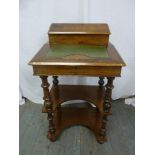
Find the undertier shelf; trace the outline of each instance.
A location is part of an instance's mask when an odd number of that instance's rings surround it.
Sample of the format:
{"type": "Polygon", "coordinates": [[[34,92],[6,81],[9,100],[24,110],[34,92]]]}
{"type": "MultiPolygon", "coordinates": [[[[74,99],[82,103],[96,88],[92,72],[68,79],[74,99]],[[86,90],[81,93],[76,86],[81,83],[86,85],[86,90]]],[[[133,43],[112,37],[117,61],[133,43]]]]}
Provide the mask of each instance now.
{"type": "Polygon", "coordinates": [[[59,136],[63,129],[64,129],[73,125],[80,125],[84,126],[88,128],[93,132],[94,132],[95,136],[97,140],[101,140],[101,137],[105,142],[106,138],[107,137],[102,137],[100,134],[101,127],[102,123],[102,117],[101,115],[96,108],[92,107],[83,108],[69,107],[61,107],[56,109],[54,116],[54,123],[56,131],[55,134],[55,138],[57,138],[59,136]]]}
{"type": "MultiPolygon", "coordinates": [[[[48,138],[52,140],[50,141],[55,141],[62,131],[64,129],[73,125],[81,125],[86,127],[90,129],[94,133],[97,140],[97,141],[101,142],[106,141],[106,137],[101,135],[101,129],[103,121],[103,116],[111,114],[111,112],[107,113],[104,113],[104,104],[105,88],[103,87],[98,86],[82,85],[53,85],[50,91],[51,99],[51,101],[53,105],[53,110],[50,112],[53,112],[53,123],[55,128],[55,132],[53,136],[51,133],[48,133],[48,138]],[[65,105],[67,104],[62,105],[63,103],[67,101],[71,101],[72,100],[81,100],[86,101],[95,105],[94,108],[91,104],[87,104],[90,105],[86,107],[84,106],[80,107],[79,105],[81,104],[83,105],[87,103],[77,103],[73,106],[70,106],[74,104],[65,105]]],[[[47,109],[43,106],[43,112],[47,113],[47,109]]]]}

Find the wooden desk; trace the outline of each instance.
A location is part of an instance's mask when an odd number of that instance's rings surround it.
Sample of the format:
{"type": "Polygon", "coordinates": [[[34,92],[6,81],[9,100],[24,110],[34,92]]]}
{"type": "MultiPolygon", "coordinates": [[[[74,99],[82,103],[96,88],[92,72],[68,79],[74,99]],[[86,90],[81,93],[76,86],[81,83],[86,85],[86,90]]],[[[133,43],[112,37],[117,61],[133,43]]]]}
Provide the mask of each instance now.
{"type": "Polygon", "coordinates": [[[85,126],[92,130],[94,133],[98,142],[103,143],[106,139],[106,129],[107,115],[111,115],[111,97],[113,86],[113,81],[115,77],[119,77],[121,73],[122,66],[125,66],[125,64],[113,45],[109,43],[108,47],[106,48],[100,45],[66,45],[64,44],[54,45],[50,48],[49,44],[45,44],[35,56],[29,63],[33,68],[34,75],[40,76],[42,82],[42,86],[44,94],[44,103],[42,111],[48,114],[49,126],[48,137],[51,141],[55,141],[58,136],[63,129],[69,126],[77,124],[85,126]],[[98,86],[66,85],[59,85],[58,76],[64,76],[62,75],[85,76],[90,76],[99,77],[98,86]],[[87,101],[94,104],[97,107],[83,108],[73,108],[61,107],[61,104],[66,101],[73,100],[78,99],[87,101]],[[48,76],[53,75],[53,85],[50,91],[49,89],[48,76]],[[104,77],[108,78],[107,79],[107,83],[104,87],[104,77]]]}

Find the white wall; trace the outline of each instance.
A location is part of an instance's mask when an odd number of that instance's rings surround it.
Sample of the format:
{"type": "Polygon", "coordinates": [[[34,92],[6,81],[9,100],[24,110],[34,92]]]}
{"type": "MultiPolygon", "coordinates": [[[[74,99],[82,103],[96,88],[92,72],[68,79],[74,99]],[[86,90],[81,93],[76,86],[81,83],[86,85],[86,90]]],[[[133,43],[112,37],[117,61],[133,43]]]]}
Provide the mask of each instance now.
{"type": "MultiPolygon", "coordinates": [[[[32,67],[27,64],[29,61],[36,53],[43,44],[48,41],[47,31],[51,23],[56,22],[86,22],[90,23],[99,22],[104,22],[109,24],[111,32],[110,40],[115,46],[125,61],[127,65],[122,71],[122,78],[117,78],[114,82],[115,87],[113,93],[113,100],[124,96],[133,95],[135,91],[134,92],[135,83],[134,79],[135,73],[135,57],[134,53],[135,47],[134,42],[134,0],[20,0],[20,65],[20,93],[25,97],[37,103],[42,103],[42,91],[40,86],[41,82],[39,78],[33,76],[32,67]]],[[[88,84],[97,84],[97,78],[91,78],[65,77],[61,77],[60,80],[61,83],[88,84]]]]}

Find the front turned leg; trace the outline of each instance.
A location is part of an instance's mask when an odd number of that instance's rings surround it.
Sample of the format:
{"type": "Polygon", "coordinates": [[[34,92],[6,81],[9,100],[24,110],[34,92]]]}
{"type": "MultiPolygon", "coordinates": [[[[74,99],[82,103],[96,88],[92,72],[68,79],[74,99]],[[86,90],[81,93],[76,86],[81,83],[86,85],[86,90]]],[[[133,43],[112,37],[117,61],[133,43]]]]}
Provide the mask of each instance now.
{"type": "Polygon", "coordinates": [[[105,85],[106,88],[105,95],[104,110],[105,113],[109,113],[111,108],[111,102],[112,98],[111,100],[112,92],[112,90],[114,86],[113,87],[113,83],[114,77],[107,77],[107,81],[108,79],[106,86],[105,85]]]}
{"type": "Polygon", "coordinates": [[[102,120],[101,124],[102,122],[101,127],[98,139],[97,138],[98,143],[102,144],[107,140],[106,137],[106,123],[107,117],[108,116],[104,115],[102,116],[102,120]]]}
{"type": "MultiPolygon", "coordinates": [[[[106,87],[105,96],[104,102],[103,109],[105,113],[109,113],[111,108],[111,98],[113,86],[113,83],[114,77],[109,77],[106,79],[108,79],[107,83],[105,87],[106,87]]],[[[105,142],[106,140],[106,129],[107,115],[103,114],[102,119],[100,134],[100,136],[98,140],[99,143],[101,144],[105,142]]],[[[102,79],[101,77],[99,81],[100,86],[101,88],[104,83],[103,77],[102,79]]]]}
{"type": "Polygon", "coordinates": [[[48,138],[52,141],[55,141],[55,130],[53,120],[53,105],[51,101],[51,97],[50,95],[49,88],[48,90],[49,84],[47,78],[49,77],[45,76],[40,76],[41,80],[42,80],[42,84],[41,87],[43,88],[44,98],[43,96],[44,101],[44,105],[47,110],[48,117],[47,118],[49,122],[48,131],[48,136],[47,134],[48,138]]]}
{"type": "MultiPolygon", "coordinates": [[[[101,120],[101,124],[98,139],[97,137],[97,141],[101,144],[103,144],[106,140],[106,115],[101,114],[101,118],[100,116],[101,120]]],[[[98,80],[99,87],[101,90],[104,86],[104,77],[99,77],[99,82],[98,80]]],[[[104,108],[103,103],[101,109],[102,107],[104,111],[104,108]]]]}
{"type": "MultiPolygon", "coordinates": [[[[53,76],[53,86],[52,87],[53,91],[52,91],[54,99],[53,97],[53,101],[54,100],[58,101],[59,99],[59,89],[58,85],[59,83],[58,76],[53,76]]],[[[55,112],[57,112],[56,108],[60,108],[62,106],[56,103],[53,105],[53,107],[55,112]]],[[[57,115],[56,113],[55,115],[57,115]]]]}

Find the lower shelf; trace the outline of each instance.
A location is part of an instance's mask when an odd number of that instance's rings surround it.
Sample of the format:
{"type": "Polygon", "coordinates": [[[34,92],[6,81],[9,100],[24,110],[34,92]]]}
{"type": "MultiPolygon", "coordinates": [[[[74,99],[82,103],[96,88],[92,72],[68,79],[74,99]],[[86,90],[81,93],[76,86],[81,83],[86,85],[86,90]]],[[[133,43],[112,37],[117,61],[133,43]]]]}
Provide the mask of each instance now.
{"type": "Polygon", "coordinates": [[[55,131],[55,139],[59,136],[63,129],[64,129],[70,126],[75,125],[80,125],[84,126],[88,128],[92,131],[93,131],[96,137],[97,141],[105,141],[106,139],[106,137],[103,137],[100,133],[102,122],[102,117],[96,108],[92,107],[86,108],[78,108],[64,107],[62,108],[57,108],[57,109],[54,114],[54,125],[56,130],[55,131]]]}
{"type": "MultiPolygon", "coordinates": [[[[52,109],[49,109],[48,113],[53,113],[53,122],[51,126],[52,126],[48,133],[48,137],[51,141],[55,141],[62,131],[64,129],[70,126],[75,125],[81,125],[86,127],[93,131],[95,135],[98,142],[102,143],[106,141],[105,132],[106,119],[105,118],[103,122],[103,117],[106,118],[106,114],[107,115],[111,114],[111,110],[109,113],[104,113],[104,103],[105,89],[104,87],[94,86],[73,85],[53,85],[50,92],[51,98],[52,109]],[[90,107],[83,108],[77,107],[65,107],[62,105],[60,105],[64,102],[69,101],[72,100],[82,100],[87,101],[94,104],[96,106],[94,107],[90,106],[90,107]]],[[[43,107],[43,112],[47,112],[47,108],[43,107]]]]}

